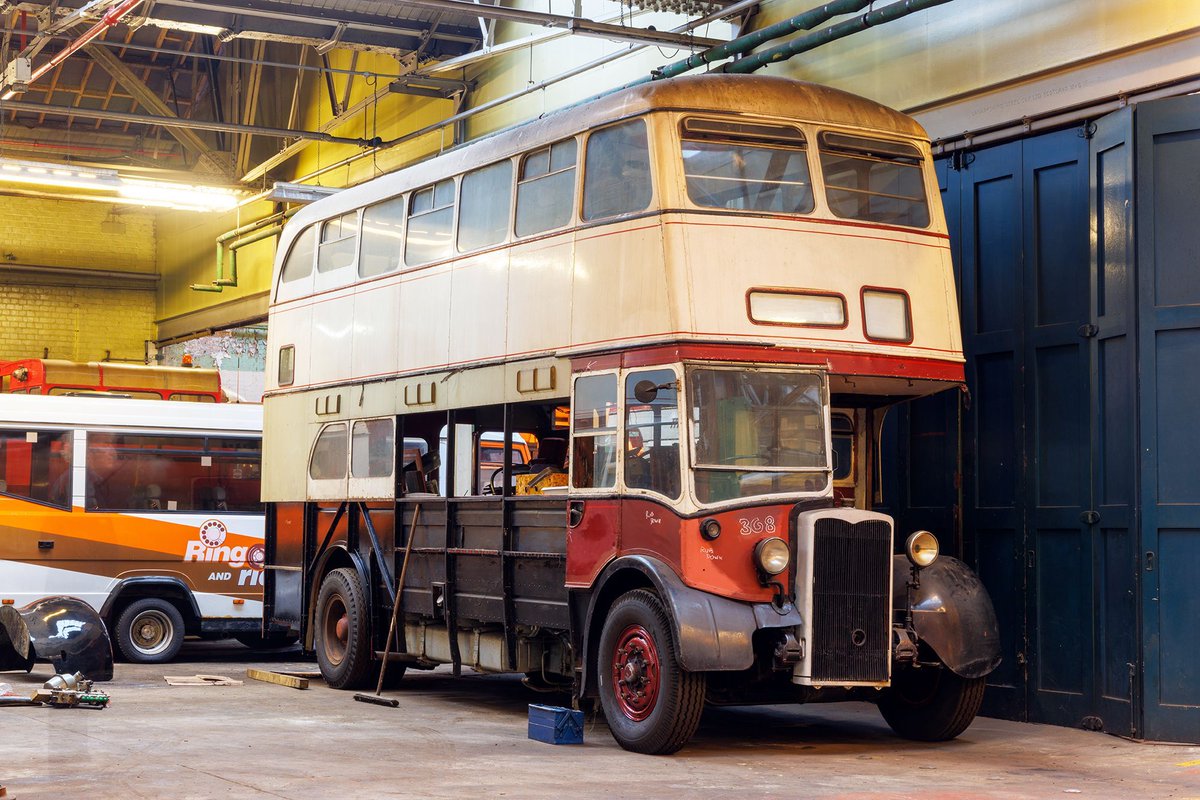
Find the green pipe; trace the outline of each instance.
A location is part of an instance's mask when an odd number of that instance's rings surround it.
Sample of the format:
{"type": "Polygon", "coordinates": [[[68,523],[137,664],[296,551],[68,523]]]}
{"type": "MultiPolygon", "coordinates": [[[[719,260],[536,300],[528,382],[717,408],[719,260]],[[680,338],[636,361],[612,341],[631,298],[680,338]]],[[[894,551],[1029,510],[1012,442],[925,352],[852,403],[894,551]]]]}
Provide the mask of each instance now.
{"type": "Polygon", "coordinates": [[[236,249],[279,234],[282,230],[284,222],[299,211],[301,207],[297,206],[286,211],[274,214],[254,222],[229,231],[216,237],[216,279],[210,284],[193,284],[190,288],[195,291],[214,292],[221,292],[225,286],[237,286],[236,249]],[[230,252],[230,277],[226,279],[224,269],[224,254],[226,243],[246,234],[254,234],[227,245],[230,252]]]}
{"type": "Polygon", "coordinates": [[[684,59],[658,68],[651,73],[649,80],[670,78],[713,62],[750,51],[767,41],[773,40],[801,30],[807,30],[836,16],[856,12],[869,5],[872,0],[835,0],[788,19],[735,39],[684,59]]]}
{"type": "Polygon", "coordinates": [[[903,0],[880,9],[829,27],[821,31],[798,37],[784,44],[723,65],[717,71],[731,73],[750,73],[772,63],[783,61],[832,41],[874,26],[888,22],[928,8],[946,3],[951,0],[903,0]]]}

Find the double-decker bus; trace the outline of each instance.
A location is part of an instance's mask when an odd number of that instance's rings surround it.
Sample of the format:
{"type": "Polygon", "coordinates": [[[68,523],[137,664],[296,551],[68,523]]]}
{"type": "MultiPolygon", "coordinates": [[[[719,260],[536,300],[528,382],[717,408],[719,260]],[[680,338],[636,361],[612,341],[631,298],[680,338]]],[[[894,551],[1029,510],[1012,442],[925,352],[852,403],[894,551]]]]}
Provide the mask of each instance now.
{"type": "Polygon", "coordinates": [[[263,510],[260,499],[262,407],[256,405],[201,402],[158,402],[94,396],[70,397],[0,394],[0,603],[21,607],[51,595],[71,595],[91,605],[105,622],[120,653],[129,661],[154,663],[172,660],[189,634],[210,638],[237,637],[253,647],[262,644],[263,510]]]}
{"type": "Polygon", "coordinates": [[[957,737],[980,709],[985,677],[1000,661],[995,615],[977,577],[962,562],[939,554],[932,533],[897,534],[889,517],[875,512],[879,428],[890,405],[961,385],[963,361],[948,238],[925,134],[912,118],[831,88],[773,77],[712,75],[638,85],[497,134],[318,201],[296,214],[281,237],[270,306],[263,496],[267,505],[265,618],[302,636],[331,686],[363,686],[388,654],[387,674],[436,666],[525,674],[532,686],[570,690],[580,705],[599,701],[615,739],[630,751],[672,753],[694,734],[703,704],[870,699],[898,734],[927,741],[957,737]],[[506,447],[499,480],[480,485],[480,446],[526,434],[538,446],[525,466],[506,447]]]}

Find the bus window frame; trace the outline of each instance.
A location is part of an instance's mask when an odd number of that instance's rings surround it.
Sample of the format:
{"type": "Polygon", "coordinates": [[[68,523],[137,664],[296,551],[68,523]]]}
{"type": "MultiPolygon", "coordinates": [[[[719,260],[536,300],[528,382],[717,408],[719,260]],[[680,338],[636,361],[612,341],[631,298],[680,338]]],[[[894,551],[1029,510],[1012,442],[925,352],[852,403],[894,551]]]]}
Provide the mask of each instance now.
{"type": "Polygon", "coordinates": [[[623,493],[623,460],[624,450],[621,435],[623,430],[622,417],[622,369],[608,369],[577,373],[571,376],[569,403],[571,411],[568,444],[567,466],[569,495],[581,494],[589,496],[618,496],[623,493]],[[574,415],[576,406],[576,388],[578,381],[584,378],[599,377],[610,375],[615,378],[614,397],[614,409],[617,416],[611,435],[615,435],[614,456],[614,478],[611,486],[576,486],[575,449],[577,436],[596,438],[610,434],[606,432],[577,434],[574,415]]]}
{"type": "Polygon", "coordinates": [[[579,228],[610,224],[654,213],[661,209],[660,184],[663,178],[657,152],[657,139],[659,119],[662,115],[649,111],[623,117],[586,130],[579,141],[582,146],[582,156],[577,150],[577,187],[575,224],[579,228]],[[639,209],[591,219],[585,217],[585,199],[587,183],[587,159],[592,138],[596,134],[640,120],[643,124],[647,144],[648,177],[650,188],[650,196],[646,205],[639,209]]]}
{"type": "Polygon", "coordinates": [[[806,500],[833,497],[834,484],[832,466],[831,409],[829,378],[827,370],[801,366],[792,367],[776,364],[743,364],[724,362],[686,361],[682,363],[684,379],[682,395],[687,401],[686,422],[687,457],[685,462],[686,495],[697,509],[708,511],[748,505],[761,505],[787,498],[806,500]],[[712,469],[712,465],[697,465],[694,446],[696,421],[691,411],[693,386],[692,372],[697,369],[742,372],[750,370],[757,372],[803,373],[816,376],[820,383],[822,416],[824,428],[826,466],[823,470],[816,468],[773,468],[758,470],[733,468],[730,472],[778,472],[782,475],[809,473],[827,475],[825,488],[814,492],[794,491],[746,495],[715,502],[702,502],[695,485],[696,469],[712,469]]]}
{"type": "Polygon", "coordinates": [[[573,134],[555,140],[540,147],[522,152],[515,157],[516,167],[514,171],[511,233],[513,242],[531,240],[580,226],[583,179],[583,167],[580,156],[584,149],[584,136],[580,134],[573,134]],[[553,147],[569,140],[575,140],[575,158],[571,168],[575,173],[570,194],[572,205],[566,221],[563,225],[542,229],[532,233],[522,234],[516,230],[518,205],[521,185],[548,178],[567,170],[549,171],[553,147]],[[543,151],[547,153],[547,173],[529,179],[522,179],[521,174],[529,158],[543,151]]]}
{"type": "Polygon", "coordinates": [[[859,129],[823,125],[815,127],[810,147],[815,157],[812,165],[817,171],[814,175],[814,191],[819,182],[820,189],[817,206],[824,210],[831,218],[868,226],[883,226],[900,230],[923,231],[937,230],[935,224],[938,218],[934,204],[940,202],[941,191],[935,182],[936,178],[927,143],[917,139],[901,136],[889,131],[870,129],[859,129]],[[916,151],[920,161],[921,184],[924,190],[924,200],[928,218],[926,225],[918,226],[892,222],[881,222],[853,216],[847,217],[835,212],[828,196],[829,186],[826,180],[823,160],[824,148],[822,141],[825,135],[829,133],[857,138],[906,145],[916,151]]]}
{"type": "Polygon", "coordinates": [[[67,478],[67,491],[65,505],[46,500],[41,500],[28,496],[8,491],[6,480],[0,495],[19,502],[28,502],[43,507],[70,512],[74,504],[75,496],[75,486],[76,458],[78,451],[80,435],[83,431],[77,427],[47,425],[21,427],[12,426],[2,430],[15,432],[23,430],[27,434],[31,432],[53,434],[57,435],[69,434],[69,461],[66,474],[67,478]]]}
{"type": "Polygon", "coordinates": [[[317,224],[318,231],[315,252],[315,276],[318,283],[322,282],[321,275],[336,275],[340,278],[343,271],[352,268],[357,275],[361,234],[362,207],[357,207],[350,210],[328,217],[317,224]],[[342,265],[321,270],[321,249],[328,245],[338,245],[352,238],[354,242],[351,260],[342,265]],[[354,219],[351,233],[342,235],[337,238],[328,241],[324,241],[325,227],[336,221],[343,227],[345,218],[353,215],[354,219]]]}
{"type": "MultiPolygon", "coordinates": [[[[483,165],[457,174],[452,241],[452,259],[467,255],[505,247],[511,244],[515,238],[516,182],[519,167],[514,163],[517,159],[510,157],[495,160],[483,165]],[[503,236],[498,241],[483,245],[464,249],[461,244],[461,218],[463,206],[462,186],[467,177],[496,167],[505,163],[509,164],[509,186],[507,215],[503,236]]],[[[405,230],[407,231],[408,216],[406,212],[405,221],[405,230]]]]}
{"type": "Polygon", "coordinates": [[[189,515],[252,516],[265,514],[266,504],[259,500],[259,510],[170,509],[166,507],[155,509],[89,507],[87,493],[88,456],[92,451],[91,441],[93,435],[102,435],[191,439],[204,439],[204,455],[212,455],[206,451],[209,439],[235,439],[258,442],[258,455],[260,494],[261,498],[262,464],[263,458],[262,435],[247,435],[245,431],[224,431],[204,429],[192,430],[170,429],[117,429],[106,426],[76,428],[74,441],[77,455],[82,453],[83,483],[78,485],[73,472],[72,479],[72,503],[78,499],[78,505],[86,514],[130,515],[149,515],[160,514],[170,516],[189,515]]]}
{"type": "Polygon", "coordinates": [[[412,192],[404,191],[394,195],[359,207],[359,240],[355,268],[355,283],[363,283],[401,272],[405,269],[404,253],[409,217],[408,211],[410,199],[412,192]],[[387,270],[369,275],[364,275],[362,271],[362,249],[364,234],[366,227],[366,215],[369,210],[381,206],[398,202],[402,210],[400,225],[399,240],[396,262],[394,266],[387,270]]]}
{"type": "Polygon", "coordinates": [[[460,255],[457,250],[458,222],[458,212],[460,204],[460,188],[462,173],[454,172],[449,175],[419,186],[405,192],[404,242],[401,253],[401,273],[459,259],[460,255]],[[429,215],[444,210],[447,206],[435,207],[414,215],[412,208],[418,194],[426,189],[431,190],[435,202],[437,186],[447,181],[451,182],[453,187],[451,204],[449,205],[451,222],[446,250],[443,255],[426,261],[414,262],[409,261],[409,235],[413,218],[429,215]]]}
{"type": "Polygon", "coordinates": [[[683,438],[688,427],[684,420],[686,388],[683,378],[683,367],[679,362],[658,365],[648,365],[621,369],[618,390],[619,427],[618,442],[621,446],[618,470],[618,485],[623,495],[649,498],[673,507],[679,507],[689,499],[686,475],[688,463],[682,452],[691,446],[683,438]],[[625,476],[629,443],[628,420],[629,406],[627,402],[626,383],[630,376],[657,371],[671,371],[674,375],[677,386],[675,407],[677,415],[678,440],[677,447],[679,452],[677,466],[678,492],[675,498],[654,489],[628,486],[625,476]]]}

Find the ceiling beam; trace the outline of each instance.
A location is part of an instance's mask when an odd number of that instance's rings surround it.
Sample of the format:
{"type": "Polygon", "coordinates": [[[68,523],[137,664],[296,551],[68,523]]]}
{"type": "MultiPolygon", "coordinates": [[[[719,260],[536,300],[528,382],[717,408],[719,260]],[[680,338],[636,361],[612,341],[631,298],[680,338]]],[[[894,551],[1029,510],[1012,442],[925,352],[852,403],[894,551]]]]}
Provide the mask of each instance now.
{"type": "MultiPolygon", "coordinates": [[[[378,140],[362,139],[334,136],[327,133],[220,122],[185,119],[173,115],[152,115],[61,106],[51,106],[20,101],[6,101],[3,108],[21,112],[102,120],[164,127],[173,130],[198,130],[227,132],[265,136],[282,139],[302,138],[307,140],[366,147],[378,144],[378,140]]],[[[385,93],[389,90],[384,87],[381,91],[385,93]]]]}
{"type": "MultiPolygon", "coordinates": [[[[194,131],[198,126],[197,121],[180,119],[160,97],[144,83],[115,55],[106,48],[89,44],[85,49],[88,55],[94,60],[142,105],[160,117],[155,123],[169,127],[169,132],[186,148],[196,154],[209,170],[228,177],[230,173],[226,158],[214,150],[194,131]]],[[[92,113],[73,108],[80,117],[92,113]]],[[[136,117],[144,115],[129,115],[136,117]]]]}

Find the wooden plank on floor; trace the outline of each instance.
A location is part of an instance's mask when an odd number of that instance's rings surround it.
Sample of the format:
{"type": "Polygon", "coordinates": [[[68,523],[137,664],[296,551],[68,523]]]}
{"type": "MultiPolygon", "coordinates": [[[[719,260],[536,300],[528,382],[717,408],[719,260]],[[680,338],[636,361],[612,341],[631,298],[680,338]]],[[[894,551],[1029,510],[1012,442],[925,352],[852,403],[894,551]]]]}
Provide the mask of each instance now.
{"type": "Polygon", "coordinates": [[[251,679],[303,690],[309,688],[309,679],[305,677],[298,677],[293,675],[252,668],[248,668],[245,675],[251,679]]]}

